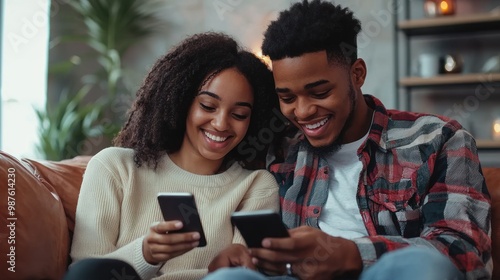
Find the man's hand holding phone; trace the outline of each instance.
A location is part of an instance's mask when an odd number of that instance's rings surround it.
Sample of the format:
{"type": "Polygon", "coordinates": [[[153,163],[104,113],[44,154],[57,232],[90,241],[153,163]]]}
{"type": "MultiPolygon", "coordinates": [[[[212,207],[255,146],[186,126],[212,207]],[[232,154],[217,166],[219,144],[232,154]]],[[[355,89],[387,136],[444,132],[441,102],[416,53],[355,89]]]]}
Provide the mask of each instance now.
{"type": "MultiPolygon", "coordinates": [[[[289,236],[288,231],[282,222],[280,215],[272,210],[258,210],[254,211],[248,211],[234,212],[231,217],[231,220],[234,226],[236,226],[247,244],[248,248],[258,248],[262,247],[262,240],[269,237],[281,238],[285,238],[289,236]]],[[[213,271],[219,268],[225,267],[244,266],[251,269],[255,269],[256,268],[248,249],[239,244],[233,244],[219,253],[212,261],[209,266],[209,271],[213,271]]]]}
{"type": "Polygon", "coordinates": [[[263,241],[263,248],[252,248],[250,253],[256,266],[266,271],[270,271],[279,274],[291,274],[300,279],[332,279],[340,276],[357,278],[362,270],[362,262],[359,251],[356,244],[352,241],[344,238],[330,236],[319,229],[307,226],[303,226],[289,230],[290,238],[265,238],[263,241]],[[289,266],[287,270],[287,263],[289,266]]]}
{"type": "Polygon", "coordinates": [[[182,229],[183,225],[181,221],[163,221],[153,224],[150,228],[149,232],[143,240],[143,256],[148,263],[155,265],[169,260],[185,253],[195,248],[199,245],[200,235],[198,232],[188,232],[186,233],[174,232],[182,229]]]}

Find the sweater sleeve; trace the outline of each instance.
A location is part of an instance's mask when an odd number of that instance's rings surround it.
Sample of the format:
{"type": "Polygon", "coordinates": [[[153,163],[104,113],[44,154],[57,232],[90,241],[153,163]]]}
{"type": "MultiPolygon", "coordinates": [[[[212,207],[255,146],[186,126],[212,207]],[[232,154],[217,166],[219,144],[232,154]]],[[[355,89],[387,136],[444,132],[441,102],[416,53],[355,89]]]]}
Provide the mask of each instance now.
{"type": "Polygon", "coordinates": [[[419,211],[422,216],[423,228],[419,236],[414,238],[404,238],[400,236],[386,236],[378,235],[361,238],[354,240],[358,247],[365,266],[371,265],[386,252],[411,245],[427,246],[438,250],[452,259],[459,269],[465,273],[467,279],[488,279],[490,272],[486,269],[486,265],[491,255],[491,241],[488,234],[490,225],[490,199],[481,170],[474,140],[468,133],[463,130],[459,129],[450,136],[436,156],[433,170],[430,171],[432,175],[428,185],[428,191],[421,204],[419,211]]]}
{"type": "Polygon", "coordinates": [[[113,171],[109,169],[110,164],[105,164],[99,153],[90,161],[85,172],[78,200],[75,222],[75,227],[72,244],[71,253],[70,253],[73,263],[86,258],[110,258],[122,260],[132,265],[142,279],[152,278],[158,271],[161,265],[152,265],[146,262],[142,253],[142,243],[143,237],[138,238],[127,244],[118,248],[117,243],[120,232],[121,206],[123,197],[122,182],[120,177],[113,171]]]}
{"type": "MultiPolygon", "coordinates": [[[[278,186],[272,174],[265,170],[257,170],[255,175],[255,179],[251,182],[251,186],[248,190],[243,199],[239,205],[237,211],[251,211],[256,210],[271,209],[277,211],[279,210],[278,186]]],[[[240,233],[235,229],[235,233],[233,239],[233,243],[245,244],[245,243],[240,233]]]]}

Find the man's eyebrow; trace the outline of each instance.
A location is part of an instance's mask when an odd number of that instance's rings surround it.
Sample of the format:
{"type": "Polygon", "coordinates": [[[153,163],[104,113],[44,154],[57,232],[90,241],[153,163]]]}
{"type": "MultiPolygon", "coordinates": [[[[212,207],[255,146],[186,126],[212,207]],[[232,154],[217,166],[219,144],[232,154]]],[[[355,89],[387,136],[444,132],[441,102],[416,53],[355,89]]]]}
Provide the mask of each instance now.
{"type": "Polygon", "coordinates": [[[290,92],[290,89],[286,88],[275,88],[275,91],[278,93],[286,93],[290,92]]]}
{"type": "Polygon", "coordinates": [[[329,82],[330,81],[324,80],[320,80],[313,82],[305,85],[304,88],[305,89],[310,89],[315,87],[329,82]]]}
{"type": "MultiPolygon", "coordinates": [[[[198,96],[204,94],[214,98],[220,101],[221,99],[221,97],[216,94],[212,92],[206,91],[202,91],[198,93],[198,96]]],[[[237,102],[234,104],[238,106],[242,106],[249,107],[251,110],[252,108],[252,104],[247,102],[237,102]]]]}
{"type": "MultiPolygon", "coordinates": [[[[314,82],[306,84],[304,87],[304,89],[310,89],[315,87],[329,82],[328,80],[319,80],[314,82]]],[[[288,88],[277,88],[274,90],[278,93],[289,93],[291,90],[288,88]]]]}

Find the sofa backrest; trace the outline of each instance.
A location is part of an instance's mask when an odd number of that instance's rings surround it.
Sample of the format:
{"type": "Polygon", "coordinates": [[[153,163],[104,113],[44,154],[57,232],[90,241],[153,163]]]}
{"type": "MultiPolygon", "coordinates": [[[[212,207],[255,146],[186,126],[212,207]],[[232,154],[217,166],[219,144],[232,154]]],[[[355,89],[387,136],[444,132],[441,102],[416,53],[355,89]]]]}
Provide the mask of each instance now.
{"type": "Polygon", "coordinates": [[[90,159],[90,156],[80,156],[72,159],[60,161],[40,161],[28,159],[22,159],[22,161],[30,166],[37,178],[49,185],[53,188],[59,197],[62,203],[66,217],[69,232],[71,238],[74,229],[76,208],[79,193],[85,169],[87,164],[90,159]]]}

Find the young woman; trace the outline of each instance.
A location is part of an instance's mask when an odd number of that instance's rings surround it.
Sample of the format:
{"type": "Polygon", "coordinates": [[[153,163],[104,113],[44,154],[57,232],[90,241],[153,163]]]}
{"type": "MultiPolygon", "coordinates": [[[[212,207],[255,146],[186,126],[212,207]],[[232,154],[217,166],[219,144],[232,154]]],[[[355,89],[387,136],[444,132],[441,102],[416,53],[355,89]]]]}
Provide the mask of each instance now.
{"type": "MultiPolygon", "coordinates": [[[[266,171],[245,169],[254,161],[261,160],[266,142],[261,133],[277,127],[275,123],[270,123],[278,103],[271,72],[262,61],[247,51],[243,51],[233,39],[220,33],[202,33],[188,38],[156,62],[144,82],[130,111],[128,120],[114,141],[115,147],[106,148],[92,158],[85,173],[77,207],[75,229],[71,252],[73,263],[70,272],[77,267],[80,260],[90,258],[119,260],[130,264],[141,279],[200,279],[206,274],[209,263],[222,249],[246,250],[243,245],[230,245],[244,242],[231,225],[230,214],[235,211],[279,208],[278,188],[274,177],[266,171]],[[157,200],[158,192],[188,192],[194,195],[207,240],[206,247],[197,247],[200,236],[197,232],[183,233],[173,232],[183,227],[181,221],[164,221],[157,200]]],[[[116,278],[122,273],[120,269],[105,269],[105,273],[116,278]]]]}

